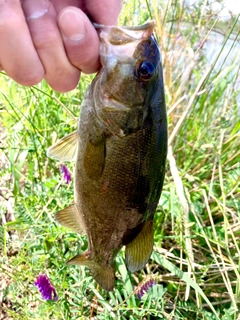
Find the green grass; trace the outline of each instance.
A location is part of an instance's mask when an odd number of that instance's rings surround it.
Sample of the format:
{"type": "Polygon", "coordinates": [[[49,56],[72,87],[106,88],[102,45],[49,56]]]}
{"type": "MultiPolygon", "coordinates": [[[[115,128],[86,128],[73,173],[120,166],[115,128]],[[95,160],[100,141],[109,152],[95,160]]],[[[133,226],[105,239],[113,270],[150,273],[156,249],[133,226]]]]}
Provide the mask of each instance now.
{"type": "MultiPolygon", "coordinates": [[[[92,78],[84,76],[76,90],[66,94],[59,94],[51,90],[44,81],[36,87],[25,88],[16,84],[3,73],[0,74],[0,126],[4,127],[3,140],[0,146],[0,219],[3,223],[0,227],[0,314],[6,314],[13,319],[89,319],[91,315],[97,319],[221,319],[226,320],[239,319],[240,297],[240,197],[239,109],[240,65],[236,47],[239,40],[239,17],[233,19],[223,28],[225,40],[236,39],[231,48],[223,44],[217,49],[211,63],[206,59],[206,49],[202,46],[210,29],[215,28],[216,16],[205,8],[203,3],[189,10],[182,8],[179,1],[131,1],[125,3],[119,24],[133,25],[142,23],[151,17],[157,20],[156,34],[163,54],[165,87],[169,117],[169,151],[165,183],[159,206],[155,216],[155,242],[154,251],[148,265],[140,272],[133,274],[127,272],[124,262],[124,251],[120,252],[116,260],[117,268],[116,289],[109,294],[97,286],[87,269],[66,265],[66,261],[87,248],[87,240],[56,223],[53,214],[73,201],[73,184],[66,185],[59,170],[59,163],[46,157],[46,150],[59,138],[74,130],[84,93],[92,78]],[[44,302],[34,283],[39,273],[46,273],[56,288],[59,298],[58,302],[44,302]],[[159,282],[139,301],[136,296],[136,292],[150,276],[159,282]],[[8,204],[14,201],[14,221],[7,220],[8,204]],[[237,52],[230,61],[229,50],[231,54],[237,52]]],[[[70,164],[69,168],[73,173],[74,165],[70,164]]]]}

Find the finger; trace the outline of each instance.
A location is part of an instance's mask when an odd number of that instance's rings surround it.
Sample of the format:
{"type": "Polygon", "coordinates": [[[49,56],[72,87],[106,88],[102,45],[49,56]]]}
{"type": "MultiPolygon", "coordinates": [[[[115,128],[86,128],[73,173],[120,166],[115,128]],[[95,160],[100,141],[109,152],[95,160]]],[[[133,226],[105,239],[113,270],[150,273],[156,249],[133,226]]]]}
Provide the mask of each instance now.
{"type": "Polygon", "coordinates": [[[99,1],[93,0],[86,0],[86,8],[90,15],[93,22],[106,25],[113,25],[117,24],[118,17],[122,7],[122,1],[120,0],[97,0],[99,1]]]}
{"type": "Polygon", "coordinates": [[[23,3],[23,7],[27,20],[33,43],[45,69],[45,78],[49,85],[55,90],[61,92],[65,92],[73,89],[77,86],[80,76],[80,71],[70,63],[66,54],[61,34],[57,24],[57,15],[51,3],[46,0],[25,0],[23,3]]]}
{"type": "Polygon", "coordinates": [[[19,0],[6,1],[0,0],[0,60],[1,68],[13,79],[17,82],[23,85],[34,85],[41,81],[44,76],[44,69],[32,42],[31,38],[19,0]]]}
{"type": "Polygon", "coordinates": [[[62,33],[64,43],[65,47],[68,57],[72,64],[81,70],[85,73],[91,73],[95,72],[99,69],[100,65],[99,58],[99,41],[97,33],[95,29],[90,21],[86,15],[79,9],[75,7],[68,7],[60,12],[58,20],[59,27],[62,33]]]}

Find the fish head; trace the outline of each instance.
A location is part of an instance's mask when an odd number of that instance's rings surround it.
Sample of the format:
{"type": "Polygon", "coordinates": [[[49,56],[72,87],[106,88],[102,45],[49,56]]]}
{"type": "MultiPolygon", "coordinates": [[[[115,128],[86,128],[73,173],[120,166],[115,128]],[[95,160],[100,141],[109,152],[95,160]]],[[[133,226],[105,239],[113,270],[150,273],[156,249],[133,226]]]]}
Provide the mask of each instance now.
{"type": "Polygon", "coordinates": [[[101,26],[99,26],[100,32],[100,59],[102,68],[99,74],[101,90],[101,98],[104,105],[113,104],[118,105],[123,105],[127,107],[141,106],[144,102],[147,94],[153,83],[159,80],[160,75],[161,61],[160,51],[153,33],[155,22],[151,21],[141,26],[135,27],[101,26]]]}

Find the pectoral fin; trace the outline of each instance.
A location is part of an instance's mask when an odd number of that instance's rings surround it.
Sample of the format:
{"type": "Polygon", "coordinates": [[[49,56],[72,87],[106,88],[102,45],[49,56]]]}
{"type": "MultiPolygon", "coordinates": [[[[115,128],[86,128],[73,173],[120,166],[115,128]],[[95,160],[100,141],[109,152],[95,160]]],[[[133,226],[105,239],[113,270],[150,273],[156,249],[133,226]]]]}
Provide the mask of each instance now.
{"type": "Polygon", "coordinates": [[[73,204],[56,213],[55,216],[56,220],[62,225],[71,229],[76,232],[80,234],[84,234],[85,233],[83,221],[82,220],[79,212],[78,212],[76,207],[75,204],[73,204]]]}
{"type": "Polygon", "coordinates": [[[59,141],[48,149],[47,154],[48,157],[53,158],[57,160],[64,161],[75,161],[77,156],[78,140],[78,133],[79,132],[75,131],[70,134],[66,136],[59,141]]]}
{"type": "Polygon", "coordinates": [[[131,242],[126,245],[125,254],[126,264],[129,271],[132,272],[138,271],[144,267],[148,261],[152,252],[153,244],[153,237],[154,233],[153,228],[153,221],[151,220],[147,221],[141,231],[131,242]]]}
{"type": "Polygon", "coordinates": [[[101,139],[95,143],[94,143],[89,140],[87,144],[84,156],[84,168],[86,173],[88,177],[92,179],[97,180],[101,177],[103,172],[105,161],[105,140],[102,136],[101,139]]]}
{"type": "Polygon", "coordinates": [[[103,289],[107,291],[112,291],[114,287],[115,274],[115,270],[112,266],[106,265],[103,266],[97,263],[90,259],[89,256],[88,252],[78,255],[69,261],[68,260],[68,264],[75,264],[88,267],[90,270],[92,275],[96,282],[98,282],[103,289]]]}

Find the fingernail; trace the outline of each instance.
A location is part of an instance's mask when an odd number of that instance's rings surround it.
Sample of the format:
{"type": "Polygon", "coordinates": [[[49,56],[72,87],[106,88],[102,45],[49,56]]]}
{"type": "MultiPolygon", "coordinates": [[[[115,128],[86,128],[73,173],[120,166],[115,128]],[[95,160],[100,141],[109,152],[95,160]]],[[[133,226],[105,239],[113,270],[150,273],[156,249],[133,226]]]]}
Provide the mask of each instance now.
{"type": "Polygon", "coordinates": [[[45,0],[25,0],[22,6],[27,20],[40,18],[41,17],[45,15],[48,11],[49,7],[49,1],[45,0]]]}
{"type": "Polygon", "coordinates": [[[63,34],[66,38],[74,41],[78,41],[85,37],[86,32],[85,25],[82,18],[81,14],[73,10],[69,9],[62,13],[59,18],[59,25],[63,34]]]}

